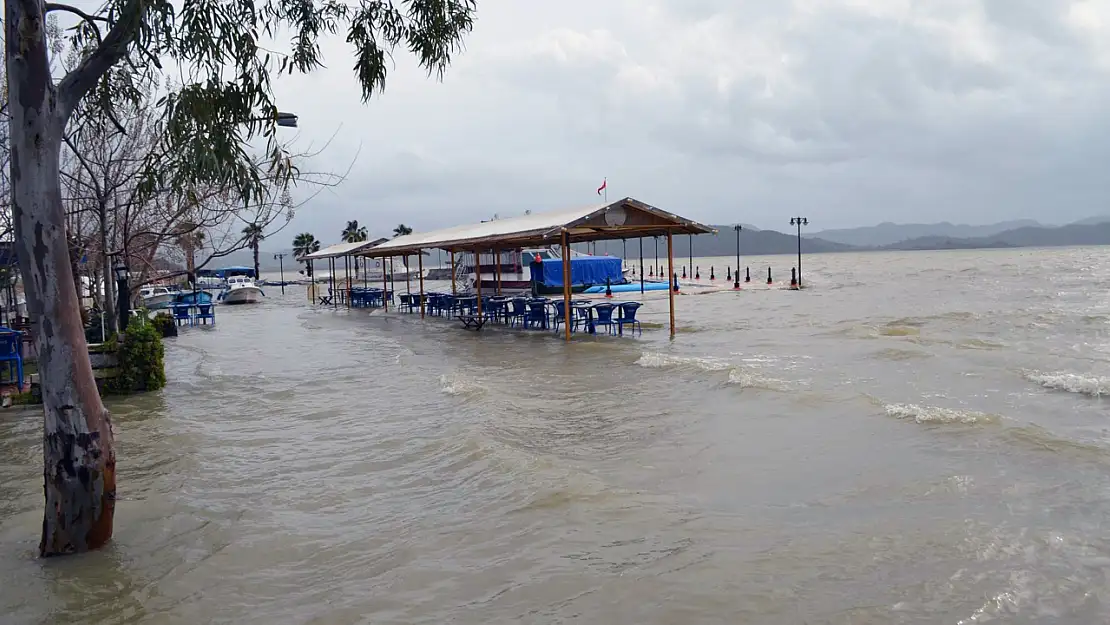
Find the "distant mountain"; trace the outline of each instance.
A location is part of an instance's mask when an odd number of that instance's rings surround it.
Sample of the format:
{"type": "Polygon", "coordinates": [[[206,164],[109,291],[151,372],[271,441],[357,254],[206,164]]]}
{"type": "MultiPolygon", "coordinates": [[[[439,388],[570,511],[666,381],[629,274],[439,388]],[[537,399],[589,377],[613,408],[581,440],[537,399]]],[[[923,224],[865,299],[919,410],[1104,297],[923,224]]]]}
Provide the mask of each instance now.
{"type": "Polygon", "coordinates": [[[989,237],[1008,230],[1026,227],[1039,227],[1043,225],[1033,220],[1014,220],[994,224],[975,226],[943,222],[931,224],[898,224],[887,222],[874,226],[845,229],[834,229],[815,232],[811,235],[832,242],[862,247],[881,247],[895,244],[904,241],[928,237],[957,238],[972,238],[989,237]]]}
{"type": "Polygon", "coordinates": [[[1095,216],[1074,222],[1068,225],[1092,225],[1097,224],[1106,223],[1110,222],[1110,215],[1106,215],[1104,216],[1095,216]]]}
{"type": "Polygon", "coordinates": [[[1010,247],[1043,247],[1097,245],[1110,245],[1110,222],[1090,224],[1073,224],[1057,227],[1022,227],[1009,230],[987,237],[965,238],[922,237],[885,246],[881,249],[900,250],[948,249],[968,249],[1010,247]]]}
{"type": "Polygon", "coordinates": [[[880,248],[886,250],[916,251],[935,250],[980,249],[997,248],[1012,248],[1018,246],[1002,241],[996,241],[984,238],[955,238],[932,236],[927,236],[907,240],[891,245],[880,248]]]}

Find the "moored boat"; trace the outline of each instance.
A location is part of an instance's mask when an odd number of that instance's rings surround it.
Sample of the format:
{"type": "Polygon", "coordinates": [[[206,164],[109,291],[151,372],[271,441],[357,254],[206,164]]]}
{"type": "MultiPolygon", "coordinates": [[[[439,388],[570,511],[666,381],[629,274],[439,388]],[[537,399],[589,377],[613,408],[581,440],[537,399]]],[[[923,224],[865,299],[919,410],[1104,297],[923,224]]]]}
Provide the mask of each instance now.
{"type": "Polygon", "coordinates": [[[167,308],[173,304],[179,290],[177,286],[149,285],[140,289],[140,295],[144,307],[150,310],[155,310],[167,308]]]}
{"type": "Polygon", "coordinates": [[[262,289],[256,285],[250,277],[243,275],[239,276],[232,276],[227,279],[226,286],[220,293],[217,299],[220,304],[245,304],[258,303],[264,295],[262,289]]]}

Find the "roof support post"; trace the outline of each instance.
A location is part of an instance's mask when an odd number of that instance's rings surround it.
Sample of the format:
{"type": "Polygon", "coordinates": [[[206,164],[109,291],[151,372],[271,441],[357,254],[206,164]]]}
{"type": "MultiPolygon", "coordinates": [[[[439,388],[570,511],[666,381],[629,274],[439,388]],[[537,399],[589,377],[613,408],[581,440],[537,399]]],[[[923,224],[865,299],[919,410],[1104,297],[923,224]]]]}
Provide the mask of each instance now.
{"type": "Polygon", "coordinates": [[[421,318],[425,319],[425,305],[424,284],[424,280],[422,260],[423,253],[422,250],[418,250],[418,272],[419,286],[420,308],[421,318]]]}
{"type": "Polygon", "coordinates": [[[477,315],[480,323],[482,315],[481,275],[481,270],[480,249],[476,247],[474,251],[475,259],[475,265],[474,269],[475,273],[476,306],[477,315]]]}
{"type": "Polygon", "coordinates": [[[348,309],[351,307],[351,291],[352,287],[351,270],[351,263],[352,259],[349,255],[344,257],[345,263],[345,271],[347,284],[345,298],[348,309]]]}
{"type": "Polygon", "coordinates": [[[457,290],[455,278],[456,266],[455,251],[452,249],[450,252],[450,260],[451,266],[450,271],[451,287],[452,295],[457,295],[457,290]]]}
{"type": "Polygon", "coordinates": [[[493,249],[493,254],[495,265],[496,288],[495,292],[499,297],[502,293],[502,279],[500,251],[496,248],[493,249]]]}
{"type": "Polygon", "coordinates": [[[641,291],[642,297],[645,293],[644,276],[644,269],[643,246],[643,240],[642,236],[639,240],[639,263],[640,279],[641,291]]]}
{"type": "Polygon", "coordinates": [[[564,230],[562,234],[562,254],[563,276],[564,321],[565,339],[568,343],[571,339],[571,274],[570,255],[569,232],[564,230]]]}
{"type": "Polygon", "coordinates": [[[668,230],[667,235],[668,269],[668,283],[669,305],[670,329],[670,335],[672,339],[675,335],[676,331],[675,322],[675,302],[674,298],[675,290],[675,283],[673,238],[672,233],[668,230]]]}
{"type": "Polygon", "coordinates": [[[383,257],[380,262],[382,271],[383,287],[383,295],[382,299],[384,311],[388,312],[389,288],[389,284],[387,272],[387,259],[383,257]]]}
{"type": "Polygon", "coordinates": [[[330,271],[330,275],[329,279],[330,283],[329,289],[333,305],[333,309],[337,309],[338,305],[338,299],[336,296],[335,289],[336,285],[335,280],[336,265],[334,256],[329,258],[330,271]]]}

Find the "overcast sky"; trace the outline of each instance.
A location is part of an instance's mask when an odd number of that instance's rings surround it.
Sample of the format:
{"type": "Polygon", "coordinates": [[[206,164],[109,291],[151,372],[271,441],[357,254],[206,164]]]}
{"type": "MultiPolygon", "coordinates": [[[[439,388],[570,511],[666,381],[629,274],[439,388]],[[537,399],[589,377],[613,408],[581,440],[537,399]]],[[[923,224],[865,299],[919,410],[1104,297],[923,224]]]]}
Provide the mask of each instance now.
{"type": "Polygon", "coordinates": [[[603,176],[608,178],[610,199],[629,196],[706,223],[742,222],[784,230],[791,215],[808,216],[812,231],[889,221],[983,223],[1022,217],[1057,223],[1108,213],[1110,135],[1110,3],[1105,0],[566,0],[559,2],[480,0],[476,28],[442,83],[429,79],[401,52],[383,95],[366,106],[360,100],[350,49],[338,38],[324,43],[326,69],[307,77],[283,78],[277,85],[280,107],[300,115],[299,148],[336,138],[308,168],[342,171],[357,157],[348,181],[309,202],[277,240],[310,230],[325,244],[335,242],[345,221],[356,218],[375,235],[386,235],[401,221],[421,231],[499,216],[593,204],[603,176]]]}

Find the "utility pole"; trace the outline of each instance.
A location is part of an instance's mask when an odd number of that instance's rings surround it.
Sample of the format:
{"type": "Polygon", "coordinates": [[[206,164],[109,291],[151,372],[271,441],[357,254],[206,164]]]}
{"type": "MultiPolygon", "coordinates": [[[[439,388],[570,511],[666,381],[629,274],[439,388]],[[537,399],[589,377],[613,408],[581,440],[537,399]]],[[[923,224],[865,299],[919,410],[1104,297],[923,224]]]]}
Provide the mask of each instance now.
{"type": "Polygon", "coordinates": [[[281,291],[284,296],[285,293],[285,283],[283,269],[283,258],[287,255],[283,253],[273,255],[275,259],[279,260],[279,268],[281,287],[281,291]]]}

